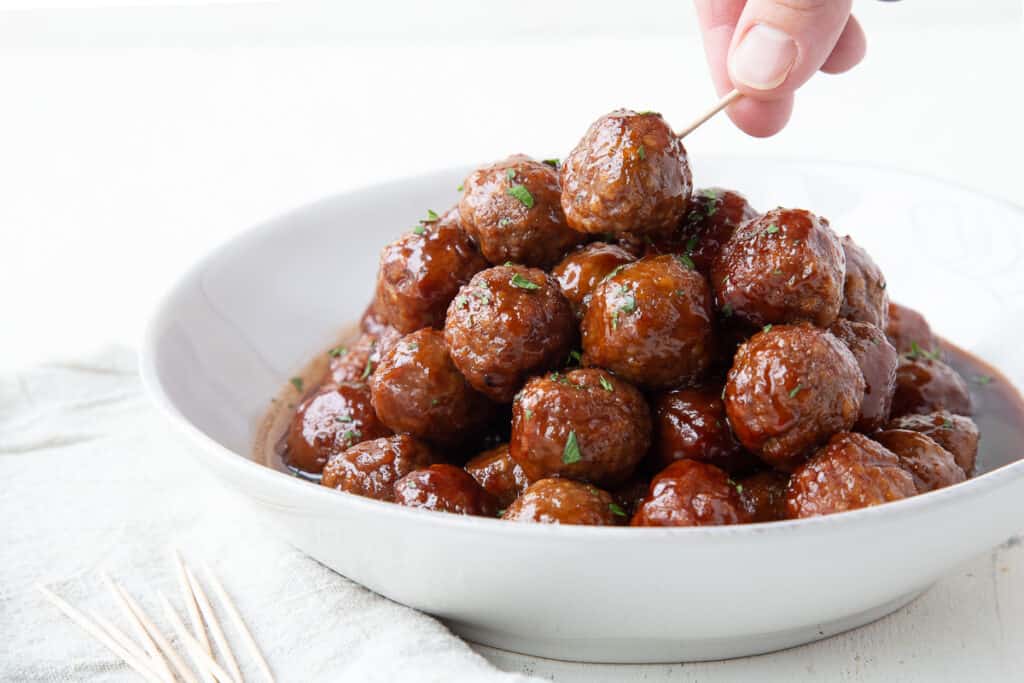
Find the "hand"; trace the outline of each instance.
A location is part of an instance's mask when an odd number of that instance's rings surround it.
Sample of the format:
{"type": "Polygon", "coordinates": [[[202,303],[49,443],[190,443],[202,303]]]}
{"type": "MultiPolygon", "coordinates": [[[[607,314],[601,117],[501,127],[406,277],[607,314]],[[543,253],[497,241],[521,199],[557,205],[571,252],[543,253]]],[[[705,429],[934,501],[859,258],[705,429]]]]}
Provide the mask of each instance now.
{"type": "Polygon", "coordinates": [[[712,77],[719,95],[723,95],[735,87],[745,95],[727,109],[727,113],[738,127],[753,136],[766,137],[779,132],[790,118],[795,91],[820,69],[827,73],[840,73],[850,69],[862,60],[866,49],[866,39],[862,28],[851,14],[852,0],[695,0],[706,54],[712,77]]]}

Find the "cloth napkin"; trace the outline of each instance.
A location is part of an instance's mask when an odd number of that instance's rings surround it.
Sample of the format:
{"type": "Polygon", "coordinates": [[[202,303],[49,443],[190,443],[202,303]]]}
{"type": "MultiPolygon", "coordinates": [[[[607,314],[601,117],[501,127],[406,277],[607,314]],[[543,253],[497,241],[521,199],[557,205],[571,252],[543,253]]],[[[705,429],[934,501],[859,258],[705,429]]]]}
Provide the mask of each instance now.
{"type": "MultiPolygon", "coordinates": [[[[270,534],[251,518],[244,504],[199,467],[142,394],[132,352],[113,348],[88,359],[45,366],[0,376],[0,521],[3,552],[0,576],[0,681],[136,681],[138,676],[44,600],[32,585],[41,582],[79,608],[99,613],[130,633],[129,625],[98,574],[106,571],[129,590],[166,633],[171,631],[155,599],[159,590],[184,614],[171,551],[176,547],[197,571],[202,560],[214,569],[252,630],[279,681],[372,681],[521,682],[535,679],[498,671],[433,618],[385,599],[336,574],[270,534]]],[[[247,679],[258,680],[257,670],[237,634],[221,619],[247,679]]]]}

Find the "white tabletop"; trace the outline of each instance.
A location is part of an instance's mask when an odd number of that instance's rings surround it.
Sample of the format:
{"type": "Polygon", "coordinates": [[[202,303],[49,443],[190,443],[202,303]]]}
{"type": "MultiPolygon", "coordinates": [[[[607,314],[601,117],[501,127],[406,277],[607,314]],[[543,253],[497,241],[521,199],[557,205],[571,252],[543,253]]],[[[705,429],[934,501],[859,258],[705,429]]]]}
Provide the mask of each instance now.
{"type": "MultiPolygon", "coordinates": [[[[348,3],[221,2],[207,8],[188,2],[6,2],[33,10],[0,12],[0,301],[3,311],[1,367],[14,367],[114,341],[134,345],[153,301],[188,263],[251,224],[320,196],[402,175],[524,152],[543,157],[564,155],[595,117],[618,106],[660,110],[678,126],[713,101],[689,4],[683,0],[463,3],[441,0],[429,3],[394,2],[356,9],[348,3]],[[102,4],[104,9],[45,9],[102,4]]],[[[850,75],[817,78],[800,93],[793,121],[783,134],[768,140],[748,139],[721,117],[686,140],[699,186],[702,156],[823,158],[870,162],[928,173],[1024,204],[1021,71],[1024,66],[1024,10],[1019,0],[988,0],[982,4],[932,0],[927,3],[856,3],[869,37],[869,57],[850,75]]],[[[737,680],[757,674],[769,679],[924,680],[1001,680],[1024,667],[1024,551],[1015,544],[972,562],[898,615],[857,632],[780,654],[726,663],[630,668],[594,667],[531,660],[486,650],[493,662],[559,680],[737,680]]],[[[856,237],[857,225],[840,227],[856,237]]]]}

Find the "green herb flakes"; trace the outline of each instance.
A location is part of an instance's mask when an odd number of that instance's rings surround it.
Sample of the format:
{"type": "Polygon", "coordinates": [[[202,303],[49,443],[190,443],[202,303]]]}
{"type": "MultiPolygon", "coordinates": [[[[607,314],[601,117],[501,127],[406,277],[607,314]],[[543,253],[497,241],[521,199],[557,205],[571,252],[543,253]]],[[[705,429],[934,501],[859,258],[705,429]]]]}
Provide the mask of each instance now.
{"type": "Polygon", "coordinates": [[[418,225],[413,228],[412,232],[417,235],[424,235],[426,232],[426,228],[422,225],[418,225]]]}
{"type": "Polygon", "coordinates": [[[506,171],[506,176],[508,180],[514,180],[515,176],[515,170],[512,168],[508,168],[506,171]]]}
{"type": "Polygon", "coordinates": [[[427,221],[436,221],[439,219],[439,215],[434,211],[428,208],[427,215],[427,221]]]}
{"type": "Polygon", "coordinates": [[[721,307],[721,311],[724,317],[728,318],[732,316],[734,311],[731,304],[726,304],[721,307]]]}
{"type": "Polygon", "coordinates": [[[777,225],[771,223],[764,231],[768,235],[779,233],[780,229],[777,225]]]}
{"type": "Polygon", "coordinates": [[[361,379],[365,380],[372,374],[373,370],[373,363],[372,359],[368,358],[362,374],[361,379]]]}
{"type": "Polygon", "coordinates": [[[539,289],[542,287],[518,273],[515,273],[510,280],[509,284],[514,287],[530,291],[539,289]]]}
{"type": "Polygon", "coordinates": [[[575,431],[570,431],[564,447],[562,459],[564,464],[572,464],[582,461],[580,449],[575,431]]]}
{"type": "Polygon", "coordinates": [[[677,261],[682,265],[689,270],[695,270],[696,268],[695,262],[693,260],[688,254],[676,254],[675,256],[677,261]]]}
{"type": "Polygon", "coordinates": [[[294,386],[297,391],[301,392],[303,389],[303,385],[304,385],[302,377],[292,377],[289,382],[294,386]]]}
{"type": "Polygon", "coordinates": [[[614,392],[614,387],[610,381],[604,376],[600,376],[599,379],[600,386],[607,392],[614,392]]]}
{"type": "Polygon", "coordinates": [[[976,375],[971,379],[976,383],[983,386],[991,383],[995,380],[992,376],[986,375],[976,375]]]}
{"type": "Polygon", "coordinates": [[[646,156],[646,152],[645,148],[642,144],[638,149],[637,155],[640,160],[645,160],[646,156]]]}
{"type": "Polygon", "coordinates": [[[553,167],[558,168],[560,164],[560,159],[556,158],[549,159],[544,159],[542,163],[553,167]]]}
{"type": "Polygon", "coordinates": [[[456,188],[458,192],[463,192],[464,190],[464,186],[465,185],[461,184],[456,188]]]}
{"type": "Polygon", "coordinates": [[[327,352],[329,357],[335,358],[343,356],[348,353],[347,347],[343,345],[340,345],[331,349],[327,352]]]}
{"type": "Polygon", "coordinates": [[[762,328],[762,332],[768,333],[772,328],[774,326],[771,324],[767,324],[762,328]]]}
{"type": "Polygon", "coordinates": [[[528,208],[532,208],[535,202],[533,196],[525,186],[520,184],[517,184],[507,189],[507,193],[520,201],[525,206],[528,208]]]}
{"type": "Polygon", "coordinates": [[[804,388],[802,384],[798,383],[788,394],[790,398],[796,397],[799,392],[804,388]]]}
{"type": "Polygon", "coordinates": [[[622,507],[617,504],[613,502],[608,506],[611,513],[616,516],[622,517],[626,517],[626,514],[622,507]]]}
{"type": "Polygon", "coordinates": [[[533,411],[529,409],[524,409],[524,416],[527,421],[531,420],[533,416],[533,411]]]}

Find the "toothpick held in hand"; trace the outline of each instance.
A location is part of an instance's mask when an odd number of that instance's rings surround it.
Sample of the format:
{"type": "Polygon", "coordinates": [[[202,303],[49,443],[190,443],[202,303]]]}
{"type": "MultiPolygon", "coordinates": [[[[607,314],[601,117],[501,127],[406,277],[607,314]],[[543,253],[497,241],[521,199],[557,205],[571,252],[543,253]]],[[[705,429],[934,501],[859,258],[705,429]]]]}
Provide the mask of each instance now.
{"type": "Polygon", "coordinates": [[[723,97],[710,109],[703,114],[697,119],[679,131],[676,135],[680,138],[684,138],[715,115],[726,108],[741,97],[742,93],[734,89],[723,97]]]}

